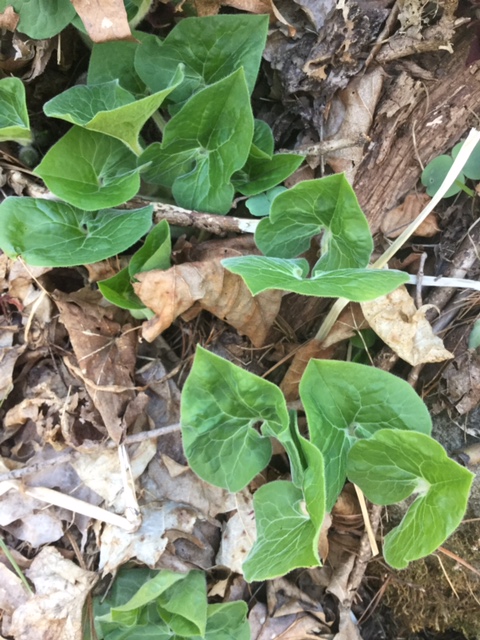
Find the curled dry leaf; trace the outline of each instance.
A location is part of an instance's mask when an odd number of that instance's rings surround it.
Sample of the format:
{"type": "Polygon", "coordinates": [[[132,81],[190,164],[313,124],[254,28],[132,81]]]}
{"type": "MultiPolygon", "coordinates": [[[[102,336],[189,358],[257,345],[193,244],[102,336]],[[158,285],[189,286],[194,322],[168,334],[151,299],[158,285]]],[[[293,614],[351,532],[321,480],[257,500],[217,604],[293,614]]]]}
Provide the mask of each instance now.
{"type": "Polygon", "coordinates": [[[90,38],[96,43],[101,43],[110,41],[123,40],[135,41],[131,33],[125,6],[123,0],[71,0],[87,31],[90,38]]]}
{"type": "Polygon", "coordinates": [[[17,640],[82,640],[82,610],[85,599],[98,578],[94,572],[83,570],[70,560],[66,559],[54,547],[46,547],[41,550],[25,573],[35,586],[35,595],[30,597],[13,612],[11,624],[7,630],[1,629],[7,635],[12,636],[17,640]]]}
{"type": "MultiPolygon", "coordinates": [[[[413,220],[415,220],[431,199],[426,193],[413,193],[406,196],[402,204],[389,211],[382,217],[381,230],[383,234],[389,238],[397,238],[413,220]]],[[[433,212],[420,224],[415,233],[416,236],[427,237],[431,237],[437,234],[440,230],[437,223],[437,215],[433,212]]]]}
{"type": "Polygon", "coordinates": [[[315,339],[313,339],[306,343],[297,351],[287,372],[280,386],[287,400],[292,401],[298,399],[298,389],[301,378],[310,359],[314,358],[323,359],[330,359],[333,355],[339,343],[354,336],[359,330],[367,328],[368,324],[363,315],[360,305],[356,303],[351,303],[341,314],[335,323],[326,339],[321,342],[315,339]]]}
{"type": "Polygon", "coordinates": [[[442,376],[447,381],[447,389],[446,394],[457,410],[462,415],[468,413],[477,407],[480,402],[480,354],[473,350],[460,353],[447,367],[442,376]]]}
{"type": "Polygon", "coordinates": [[[137,335],[128,324],[123,324],[129,315],[115,307],[101,305],[102,298],[99,293],[81,290],[73,294],[65,295],[57,292],[55,300],[60,312],[60,319],[67,329],[78,364],[72,369],[83,378],[88,392],[101,416],[111,438],[118,443],[122,437],[125,427],[124,417],[128,404],[135,399],[135,395],[133,379],[136,361],[137,335]]]}
{"type": "Polygon", "coordinates": [[[362,134],[367,135],[371,126],[374,112],[380,96],[383,85],[384,71],[379,67],[373,70],[355,77],[344,90],[339,93],[345,112],[341,126],[335,135],[334,139],[348,139],[352,141],[352,147],[332,152],[327,156],[327,161],[336,173],[345,172],[347,178],[352,185],[364,154],[363,145],[354,144],[362,134]]]}
{"type": "Polygon", "coordinates": [[[256,347],[262,346],[279,311],[282,295],[281,291],[268,291],[253,297],[241,278],[223,268],[219,258],[209,260],[182,264],[163,271],[157,270],[136,274],[139,282],[134,284],[135,292],[146,306],[157,315],[143,326],[143,337],[148,341],[152,341],[170,326],[177,317],[189,310],[197,303],[200,308],[208,311],[249,337],[256,347]]]}
{"type": "Polygon", "coordinates": [[[381,297],[373,301],[361,303],[362,310],[371,327],[380,338],[401,358],[413,366],[424,363],[440,362],[453,358],[452,354],[444,348],[443,342],[439,337],[434,335],[432,328],[425,315],[430,307],[426,305],[417,309],[405,286],[402,286],[386,296],[381,297]]]}
{"type": "Polygon", "coordinates": [[[6,29],[13,32],[15,31],[19,21],[20,17],[14,10],[12,6],[7,6],[4,12],[0,14],[0,29],[6,29]]]}

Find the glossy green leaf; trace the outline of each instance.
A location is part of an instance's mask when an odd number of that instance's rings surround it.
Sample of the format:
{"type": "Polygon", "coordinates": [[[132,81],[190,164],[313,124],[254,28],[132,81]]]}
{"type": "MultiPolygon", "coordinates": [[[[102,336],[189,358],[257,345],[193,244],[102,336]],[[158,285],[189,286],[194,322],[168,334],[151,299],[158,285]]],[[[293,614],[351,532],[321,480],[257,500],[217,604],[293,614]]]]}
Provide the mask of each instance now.
{"type": "Polygon", "coordinates": [[[441,445],[425,434],[384,429],[378,432],[368,440],[355,443],[348,456],[348,478],[361,488],[369,500],[377,504],[388,505],[404,500],[413,494],[418,494],[400,524],[385,536],[383,550],[385,561],[397,570],[407,567],[409,562],[427,556],[439,547],[461,522],[467,506],[468,496],[474,475],[449,458],[441,445]]]}
{"type": "Polygon", "coordinates": [[[252,197],[247,200],[245,204],[251,214],[257,217],[261,217],[268,216],[270,213],[272,203],[276,196],[286,190],[286,187],[278,186],[264,193],[252,197]]]}
{"type": "MultiPolygon", "coordinates": [[[[442,155],[433,159],[424,169],[421,176],[421,182],[426,188],[427,194],[433,197],[440,187],[453,164],[453,160],[450,156],[442,155]]],[[[465,176],[461,173],[455,182],[446,193],[444,197],[450,197],[457,194],[461,191],[461,187],[458,183],[465,183],[465,176]]]]}
{"type": "Polygon", "coordinates": [[[272,450],[270,440],[256,428],[259,423],[265,425],[269,433],[283,430],[288,424],[288,414],[284,397],[279,388],[271,383],[197,346],[194,363],[183,389],[181,403],[181,419],[184,450],[190,466],[201,478],[210,483],[227,489],[232,492],[241,490],[269,463],[272,450]]]}
{"type": "Polygon", "coordinates": [[[265,121],[258,119],[254,119],[254,132],[250,154],[251,154],[258,158],[266,158],[271,159],[274,152],[274,136],[271,128],[265,121]]]}
{"type": "Polygon", "coordinates": [[[241,69],[224,79],[195,94],[181,110],[166,125],[162,144],[152,144],[141,156],[141,162],[152,163],[144,174],[147,181],[172,188],[173,195],[178,205],[186,208],[220,214],[228,213],[235,193],[230,180],[234,172],[241,168],[247,160],[253,134],[253,118],[244,73],[241,69]]]}
{"type": "Polygon", "coordinates": [[[12,6],[16,13],[20,15],[20,20],[17,28],[19,32],[26,34],[31,38],[39,40],[51,38],[62,31],[72,20],[76,14],[75,10],[70,0],[0,0],[0,11],[4,12],[7,7],[12,6]]]}
{"type": "MultiPolygon", "coordinates": [[[[474,180],[480,180],[480,144],[477,144],[469,157],[462,170],[462,174],[467,178],[474,180]]],[[[455,161],[458,154],[463,146],[463,142],[456,145],[455,146],[452,151],[452,156],[455,161]]]]}
{"type": "Polygon", "coordinates": [[[9,197],[0,204],[0,247],[11,259],[20,256],[29,264],[36,266],[73,266],[94,263],[125,251],[147,233],[151,225],[153,209],[151,206],[136,210],[122,210],[108,209],[92,212],[81,210],[66,203],[43,199],[9,197]]]}
{"type": "Polygon", "coordinates": [[[179,85],[183,78],[183,70],[178,66],[170,84],[153,94],[137,100],[132,94],[121,87],[118,80],[92,85],[80,85],[73,87],[53,98],[44,105],[44,111],[47,116],[59,118],[93,131],[108,135],[121,141],[136,154],[143,152],[139,140],[140,131],[145,123],[160,106],[172,90],[179,85]]]}
{"type": "Polygon", "coordinates": [[[468,349],[477,349],[480,345],[480,321],[478,318],[474,324],[469,335],[468,342],[468,349]]]}
{"type": "Polygon", "coordinates": [[[192,638],[192,640],[250,640],[250,626],[247,617],[248,609],[246,603],[242,601],[208,605],[208,615],[206,632],[204,638],[192,638]]]}
{"type": "Polygon", "coordinates": [[[160,617],[167,623],[175,634],[187,637],[198,635],[203,636],[206,629],[207,615],[206,577],[204,572],[198,571],[191,571],[181,580],[172,585],[157,598],[157,606],[160,617]]]}
{"type": "Polygon", "coordinates": [[[155,601],[171,587],[176,583],[185,579],[188,574],[183,574],[177,573],[167,570],[163,570],[156,575],[141,586],[127,602],[111,608],[110,611],[99,619],[100,622],[104,621],[107,622],[111,621],[123,624],[127,626],[133,626],[138,619],[141,609],[150,603],[155,601]]]}
{"type": "Polygon", "coordinates": [[[264,15],[219,15],[200,18],[188,18],[180,21],[162,42],[159,38],[155,41],[149,40],[138,47],[135,60],[136,71],[145,83],[154,92],[168,84],[178,64],[182,62],[185,66],[185,78],[181,85],[170,95],[169,100],[178,104],[176,111],[194,94],[209,85],[216,83],[240,68],[244,69],[248,92],[252,92],[255,84],[265,44],[268,27],[268,17],[264,15]]]}
{"type": "Polygon", "coordinates": [[[171,246],[170,229],[167,221],[163,220],[154,227],[147,236],[143,245],[131,258],[128,266],[120,271],[114,276],[97,283],[103,296],[112,303],[122,308],[133,310],[142,311],[144,317],[153,317],[154,313],[145,307],[134,291],[132,284],[133,277],[138,273],[155,269],[166,269],[170,267],[171,246]]]}
{"type": "Polygon", "coordinates": [[[244,577],[248,582],[261,581],[284,575],[296,568],[317,566],[321,564],[318,552],[318,540],[321,523],[314,523],[308,511],[304,493],[291,482],[285,481],[274,481],[262,486],[254,495],[254,505],[257,528],[257,539],[243,566],[244,577]]]}
{"type": "Polygon", "coordinates": [[[256,244],[265,255],[283,258],[294,258],[309,248],[312,237],[324,230],[322,241],[322,254],[317,266],[318,270],[329,271],[348,268],[362,268],[368,265],[373,247],[373,243],[367,220],[361,210],[354,192],[343,174],[337,174],[320,179],[301,182],[277,197],[272,205],[272,209],[269,219],[261,220],[255,235],[256,244]]]}
{"type": "Polygon", "coordinates": [[[320,360],[310,360],[300,383],[300,396],[306,412],[311,442],[322,452],[325,462],[325,477],[327,496],[327,510],[331,510],[344,484],[346,477],[347,454],[353,444],[360,438],[368,438],[377,431],[383,428],[418,431],[427,434],[431,433],[431,419],[425,404],[408,383],[394,375],[373,367],[347,362],[320,360]]]}
{"type": "Polygon", "coordinates": [[[18,78],[12,77],[0,80],[0,142],[13,140],[21,144],[26,144],[32,140],[26,102],[24,83],[18,78]]]}
{"type": "Polygon", "coordinates": [[[108,301],[117,306],[124,309],[142,311],[146,309],[145,306],[134,292],[132,284],[132,278],[127,267],[126,267],[113,276],[98,283],[99,288],[102,294],[108,301]]]}
{"type": "MultiPolygon", "coordinates": [[[[365,269],[341,269],[330,272],[319,272],[311,278],[306,278],[310,267],[305,259],[294,259],[290,260],[259,256],[246,256],[237,258],[229,258],[222,261],[223,265],[230,271],[242,277],[253,295],[269,289],[277,289],[307,295],[321,297],[341,297],[360,302],[374,299],[392,291],[402,284],[409,281],[408,275],[400,271],[365,269]]],[[[274,202],[280,197],[285,194],[280,194],[274,202]]]]}
{"type": "Polygon", "coordinates": [[[246,196],[253,196],[267,190],[271,189],[291,176],[302,163],[305,160],[303,156],[292,154],[275,154],[271,159],[259,158],[250,155],[246,163],[242,169],[234,174],[232,181],[237,191],[246,196]]]}
{"type": "MultiPolygon", "coordinates": [[[[140,78],[136,72],[134,66],[134,62],[135,54],[140,42],[121,41],[112,41],[93,45],[89,61],[88,74],[87,80],[89,85],[105,83],[117,80],[121,87],[137,97],[143,97],[147,92],[145,83],[140,78]]],[[[132,35],[138,40],[146,38],[154,38],[156,37],[142,32],[134,31],[132,35]]]]}
{"type": "Polygon", "coordinates": [[[125,145],[115,138],[75,126],[52,147],[35,170],[35,174],[42,178],[50,190],[57,196],[69,203],[86,210],[95,210],[122,204],[136,195],[140,187],[138,159],[125,145]]]}
{"type": "Polygon", "coordinates": [[[265,485],[257,491],[254,497],[254,504],[257,526],[257,539],[243,567],[245,578],[249,581],[259,581],[283,575],[298,567],[319,565],[318,548],[318,540],[325,513],[325,485],[323,456],[318,448],[299,433],[296,413],[291,412],[289,425],[270,424],[264,426],[262,432],[278,439],[287,452],[291,464],[292,482],[283,482],[273,483],[274,488],[268,489],[272,484],[265,485]]]}

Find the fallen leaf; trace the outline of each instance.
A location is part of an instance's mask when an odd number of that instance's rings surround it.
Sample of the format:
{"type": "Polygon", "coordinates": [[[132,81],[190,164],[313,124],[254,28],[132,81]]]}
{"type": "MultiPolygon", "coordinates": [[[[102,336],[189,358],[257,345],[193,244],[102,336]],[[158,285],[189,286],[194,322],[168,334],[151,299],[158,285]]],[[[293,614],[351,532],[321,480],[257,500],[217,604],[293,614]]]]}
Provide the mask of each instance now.
{"type": "Polygon", "coordinates": [[[381,339],[401,358],[413,366],[423,363],[441,362],[454,357],[451,353],[445,349],[442,340],[434,334],[431,326],[426,317],[426,313],[429,309],[430,305],[424,305],[418,310],[404,285],[386,296],[383,296],[372,301],[361,303],[361,308],[370,326],[381,339]]]}
{"type": "Polygon", "coordinates": [[[477,407],[480,402],[480,354],[476,351],[470,350],[462,353],[449,364],[441,376],[446,380],[447,386],[446,394],[457,410],[462,415],[468,413],[477,407]]]}
{"type": "MultiPolygon", "coordinates": [[[[404,201],[397,207],[389,211],[383,216],[380,229],[384,235],[390,238],[395,238],[399,236],[409,224],[415,220],[431,199],[426,193],[413,193],[406,196],[404,201]]],[[[433,212],[420,224],[415,233],[416,236],[425,237],[431,237],[437,234],[440,230],[437,223],[437,215],[433,212]]]]}
{"type": "Polygon", "coordinates": [[[137,274],[138,283],[134,283],[134,290],[145,306],[155,312],[156,317],[144,324],[142,336],[150,342],[168,328],[177,317],[189,310],[197,303],[201,309],[208,311],[235,328],[241,333],[247,335],[256,347],[262,346],[279,311],[282,295],[281,291],[268,291],[253,297],[242,278],[224,269],[219,258],[209,260],[182,264],[166,270],[156,270],[137,274]]]}
{"type": "Polygon", "coordinates": [[[78,365],[74,370],[84,380],[88,392],[102,417],[110,437],[116,442],[120,442],[126,428],[124,417],[128,404],[135,399],[135,393],[133,379],[136,361],[137,337],[130,324],[126,324],[129,314],[111,305],[103,306],[101,293],[83,289],[68,296],[56,291],[55,300],[60,312],[60,320],[65,326],[69,334],[78,365]]]}
{"type": "Polygon", "coordinates": [[[231,516],[224,527],[219,550],[216,559],[216,563],[229,568],[232,572],[242,574],[242,566],[256,539],[256,526],[253,505],[253,498],[248,489],[244,489],[243,491],[235,494],[237,509],[236,513],[231,516]]]}
{"type": "Polygon", "coordinates": [[[25,573],[35,587],[35,594],[17,608],[12,615],[11,624],[5,634],[11,636],[18,640],[81,640],[83,636],[82,629],[82,610],[85,599],[98,578],[94,572],[84,570],[71,561],[65,558],[54,547],[46,547],[41,550],[25,573]]]}
{"type": "Polygon", "coordinates": [[[103,575],[114,572],[119,566],[124,564],[133,558],[151,568],[156,566],[167,546],[169,540],[166,534],[168,530],[189,534],[193,532],[194,525],[198,515],[195,510],[185,505],[168,501],[152,502],[140,508],[142,521],[141,527],[135,533],[130,533],[117,527],[108,524],[104,527],[100,539],[100,549],[99,570],[103,570],[103,575]]]}
{"type": "Polygon", "coordinates": [[[25,586],[17,574],[9,569],[2,563],[0,563],[0,609],[2,613],[2,633],[7,633],[11,624],[11,617],[16,609],[26,601],[30,596],[25,586]]]}
{"type": "Polygon", "coordinates": [[[335,323],[327,337],[324,341],[319,341],[314,338],[300,347],[296,353],[289,368],[280,385],[280,387],[288,401],[294,401],[299,397],[298,392],[299,384],[308,363],[312,358],[323,359],[330,359],[333,355],[339,343],[354,336],[360,330],[368,327],[359,304],[355,303],[350,303],[348,307],[343,311],[335,323]]]}
{"type": "Polygon", "coordinates": [[[13,345],[13,339],[16,332],[13,326],[12,330],[3,328],[0,332],[0,406],[7,397],[10,392],[13,388],[12,376],[15,365],[18,358],[25,350],[27,345],[13,345]]]}
{"type": "Polygon", "coordinates": [[[71,0],[86,29],[89,36],[94,43],[101,43],[111,41],[124,40],[136,42],[132,35],[125,7],[123,0],[71,0]]]}
{"type": "MultiPolygon", "coordinates": [[[[339,139],[347,139],[353,142],[357,140],[363,135],[367,135],[370,129],[377,104],[383,87],[384,71],[379,67],[373,70],[355,77],[339,95],[336,99],[341,101],[345,110],[342,123],[332,140],[339,139]]],[[[364,154],[364,145],[353,145],[350,147],[329,153],[326,160],[335,173],[345,172],[347,178],[352,185],[364,154]]]]}
{"type": "Polygon", "coordinates": [[[0,29],[6,29],[13,32],[16,30],[20,17],[14,10],[12,6],[7,6],[4,12],[0,14],[0,29]]]}

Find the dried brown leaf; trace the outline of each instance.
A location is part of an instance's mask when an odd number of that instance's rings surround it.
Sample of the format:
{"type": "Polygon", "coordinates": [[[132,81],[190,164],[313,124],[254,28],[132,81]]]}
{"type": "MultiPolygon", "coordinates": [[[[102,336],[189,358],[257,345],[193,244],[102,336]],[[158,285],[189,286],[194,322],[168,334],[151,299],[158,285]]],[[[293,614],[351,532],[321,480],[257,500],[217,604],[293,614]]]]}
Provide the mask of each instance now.
{"type": "MultiPolygon", "coordinates": [[[[380,96],[383,84],[384,74],[383,70],[379,67],[374,70],[358,76],[351,80],[347,88],[340,92],[339,98],[343,104],[345,111],[342,124],[333,139],[351,139],[352,143],[362,135],[367,135],[371,126],[374,112],[380,96]]],[[[327,161],[336,173],[345,172],[348,179],[352,184],[364,153],[363,147],[358,145],[332,152],[328,154],[327,161]]]]}
{"type": "Polygon", "coordinates": [[[256,347],[262,346],[280,308],[282,293],[278,291],[269,291],[253,297],[241,278],[224,269],[220,262],[220,257],[215,259],[178,265],[164,271],[158,270],[137,274],[139,283],[134,284],[135,292],[146,306],[156,313],[156,317],[145,324],[143,330],[143,337],[150,342],[168,328],[177,317],[189,310],[197,303],[200,307],[236,328],[239,332],[248,336],[256,347]]]}
{"type": "Polygon", "coordinates": [[[46,547],[41,550],[25,573],[35,586],[35,594],[13,612],[12,621],[7,634],[18,640],[81,640],[83,636],[82,629],[82,609],[86,597],[98,578],[94,572],[83,570],[70,560],[66,559],[54,547],[46,547]]]}
{"type": "MultiPolygon", "coordinates": [[[[415,220],[431,199],[426,193],[413,193],[406,196],[402,204],[386,213],[382,219],[381,230],[388,238],[395,238],[399,236],[409,224],[415,220]]],[[[437,217],[433,211],[420,225],[414,234],[423,237],[431,237],[437,234],[440,230],[437,223],[437,217]]]]}
{"type": "Polygon", "coordinates": [[[355,303],[351,303],[340,315],[326,339],[320,343],[318,340],[313,339],[306,343],[297,351],[287,372],[280,386],[287,400],[292,401],[298,399],[298,392],[299,384],[309,360],[313,358],[322,359],[331,359],[339,342],[348,339],[356,334],[358,330],[364,329],[368,326],[359,305],[355,303]]]}
{"type": "Polygon", "coordinates": [[[16,30],[20,17],[14,10],[12,6],[7,6],[4,12],[0,14],[0,29],[6,29],[13,32],[16,30]]]}
{"type": "Polygon", "coordinates": [[[112,306],[101,306],[102,298],[100,293],[81,290],[73,294],[67,295],[56,292],[56,303],[60,312],[60,319],[67,329],[78,364],[78,370],[95,405],[101,415],[110,437],[117,442],[121,441],[125,428],[124,415],[128,405],[135,397],[133,378],[135,368],[137,339],[136,332],[131,330],[131,326],[123,323],[127,318],[127,314],[112,306]]]}
{"type": "Polygon", "coordinates": [[[371,327],[380,338],[401,358],[414,367],[418,364],[440,362],[450,359],[454,356],[444,348],[442,340],[434,334],[432,328],[425,315],[430,307],[426,306],[417,309],[405,286],[402,286],[386,296],[361,304],[363,312],[371,327]]]}
{"type": "Polygon", "coordinates": [[[101,43],[110,41],[123,40],[135,41],[134,37],[132,36],[125,7],[123,0],[71,0],[85,27],[90,38],[96,43],[101,43]]]}
{"type": "Polygon", "coordinates": [[[480,355],[475,351],[465,351],[455,358],[453,362],[449,363],[442,377],[447,381],[447,395],[449,399],[455,406],[458,412],[462,415],[468,413],[477,407],[480,402],[480,355]]]}

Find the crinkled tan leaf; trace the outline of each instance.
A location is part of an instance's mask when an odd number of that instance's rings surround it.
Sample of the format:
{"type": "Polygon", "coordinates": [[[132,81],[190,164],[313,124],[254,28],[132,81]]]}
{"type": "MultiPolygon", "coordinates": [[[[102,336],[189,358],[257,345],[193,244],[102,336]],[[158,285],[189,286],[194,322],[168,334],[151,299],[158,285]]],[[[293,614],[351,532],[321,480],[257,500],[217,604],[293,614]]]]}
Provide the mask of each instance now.
{"type": "Polygon", "coordinates": [[[280,291],[269,291],[253,297],[242,279],[223,268],[219,258],[211,260],[181,264],[164,271],[158,270],[137,274],[138,283],[134,284],[134,291],[145,305],[156,313],[156,317],[144,325],[143,336],[150,342],[169,327],[176,318],[190,309],[197,303],[203,309],[218,317],[234,327],[241,333],[246,334],[257,347],[262,346],[279,311],[282,294],[280,291]]]}
{"type": "Polygon", "coordinates": [[[132,36],[123,0],[71,0],[85,27],[92,41],[96,43],[101,43],[116,40],[135,40],[132,36]]]}
{"type": "Polygon", "coordinates": [[[65,558],[54,547],[44,547],[34,559],[30,568],[24,571],[35,587],[35,595],[19,606],[14,612],[8,634],[19,640],[82,640],[82,611],[85,598],[97,580],[97,575],[93,572],[82,569],[72,561],[65,558]]]}
{"type": "Polygon", "coordinates": [[[425,315],[429,308],[427,305],[417,309],[405,286],[401,286],[388,295],[369,302],[361,303],[362,310],[371,327],[384,342],[404,360],[414,367],[418,364],[440,362],[452,358],[452,354],[444,348],[442,340],[434,334],[432,328],[425,315]]]}
{"type": "Polygon", "coordinates": [[[87,390],[102,417],[109,434],[112,439],[119,443],[125,428],[124,417],[128,404],[135,399],[133,376],[135,371],[137,338],[135,332],[130,330],[132,325],[123,324],[127,317],[125,312],[112,306],[101,306],[102,296],[97,292],[80,291],[70,295],[57,294],[56,302],[60,312],[60,320],[67,328],[76,358],[78,366],[74,369],[86,384],[87,390]]]}
{"type": "MultiPolygon", "coordinates": [[[[397,207],[389,211],[382,217],[381,230],[388,238],[397,238],[411,222],[416,219],[421,212],[427,205],[431,199],[426,193],[413,193],[406,196],[404,201],[397,207]]],[[[440,230],[437,223],[437,216],[433,211],[420,225],[414,234],[423,237],[431,237],[437,234],[440,230]]]]}
{"type": "Polygon", "coordinates": [[[360,305],[357,303],[350,303],[338,318],[327,337],[324,341],[319,341],[314,338],[301,346],[299,350],[297,351],[287,372],[281,383],[280,387],[288,401],[296,400],[299,396],[298,390],[300,381],[308,363],[312,358],[323,359],[331,359],[339,342],[350,338],[356,334],[359,330],[364,329],[368,326],[363,315],[360,305]]]}

